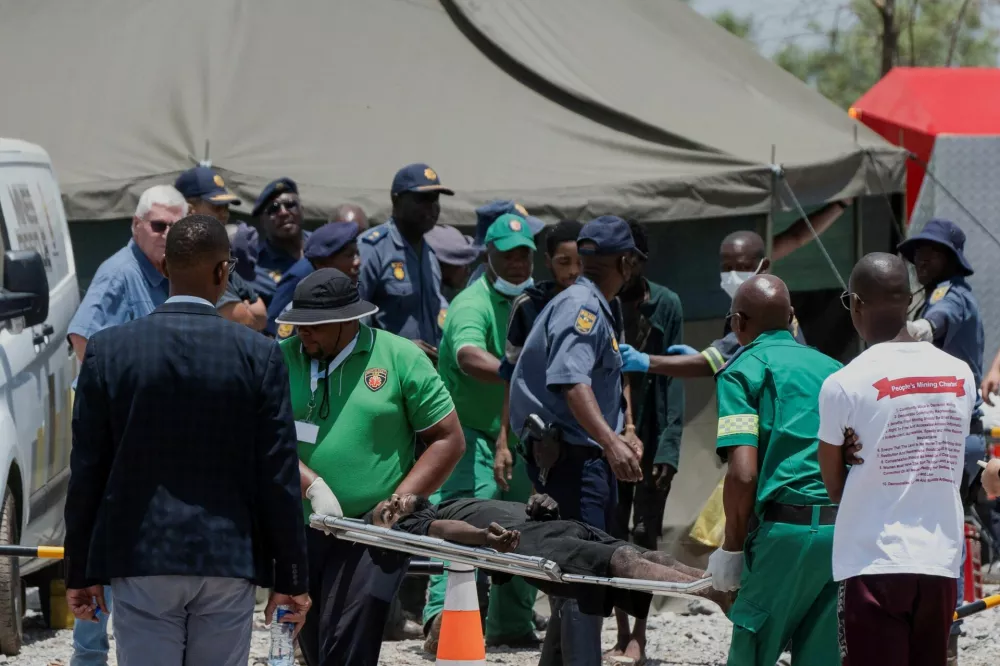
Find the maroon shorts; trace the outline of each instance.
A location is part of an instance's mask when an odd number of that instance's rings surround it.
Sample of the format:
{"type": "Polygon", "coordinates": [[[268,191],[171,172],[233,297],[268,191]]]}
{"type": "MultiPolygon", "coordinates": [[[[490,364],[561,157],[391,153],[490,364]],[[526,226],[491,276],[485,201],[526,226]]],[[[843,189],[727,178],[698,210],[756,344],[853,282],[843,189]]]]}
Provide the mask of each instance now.
{"type": "Polygon", "coordinates": [[[946,664],[949,638],[957,597],[957,581],[951,578],[916,574],[887,574],[883,575],[864,575],[847,579],[840,583],[838,610],[840,647],[843,666],[941,666],[946,664]]]}

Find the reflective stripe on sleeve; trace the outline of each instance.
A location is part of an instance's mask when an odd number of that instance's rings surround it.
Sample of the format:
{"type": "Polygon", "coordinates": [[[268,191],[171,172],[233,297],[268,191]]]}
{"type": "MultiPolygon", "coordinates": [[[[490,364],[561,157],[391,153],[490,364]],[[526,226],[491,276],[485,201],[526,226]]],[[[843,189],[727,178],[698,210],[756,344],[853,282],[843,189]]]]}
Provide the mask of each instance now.
{"type": "Polygon", "coordinates": [[[759,431],[759,417],[755,414],[738,414],[719,418],[717,437],[721,437],[735,435],[739,434],[744,435],[751,435],[757,438],[759,431]]]}
{"type": "Polygon", "coordinates": [[[726,361],[719,350],[711,346],[700,352],[708,362],[714,374],[718,373],[720,369],[724,366],[726,361]]]}

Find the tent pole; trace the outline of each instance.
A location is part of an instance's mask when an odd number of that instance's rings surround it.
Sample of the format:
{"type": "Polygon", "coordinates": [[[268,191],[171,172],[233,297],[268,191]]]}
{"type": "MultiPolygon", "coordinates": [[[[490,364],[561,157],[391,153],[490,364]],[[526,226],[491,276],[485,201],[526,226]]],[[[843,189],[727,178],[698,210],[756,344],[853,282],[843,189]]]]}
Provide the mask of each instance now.
{"type": "MultiPolygon", "coordinates": [[[[772,168],[771,183],[771,193],[769,210],[765,222],[765,242],[766,256],[771,257],[773,251],[774,235],[775,198],[777,186],[777,176],[772,168]]],[[[772,166],[776,164],[776,145],[772,143],[771,150],[771,159],[770,163],[772,166]]]]}
{"type": "MultiPolygon", "coordinates": [[[[860,196],[855,198],[853,206],[853,213],[852,217],[854,242],[854,255],[855,265],[859,262],[864,255],[863,234],[863,214],[862,216],[863,197],[860,196]]],[[[856,354],[861,354],[865,348],[864,342],[859,334],[855,334],[856,342],[856,354]]]]}

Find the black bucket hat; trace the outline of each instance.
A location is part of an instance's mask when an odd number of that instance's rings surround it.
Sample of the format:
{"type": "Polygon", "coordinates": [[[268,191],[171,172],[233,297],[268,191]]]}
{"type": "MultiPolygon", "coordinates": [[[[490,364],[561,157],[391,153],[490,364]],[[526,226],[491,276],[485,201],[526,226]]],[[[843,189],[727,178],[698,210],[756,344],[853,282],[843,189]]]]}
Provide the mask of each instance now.
{"type": "Polygon", "coordinates": [[[299,282],[294,291],[291,307],[276,318],[276,323],[298,326],[306,326],[346,322],[356,320],[378,312],[377,306],[361,299],[357,286],[346,274],[334,268],[323,268],[315,271],[299,282]]]}

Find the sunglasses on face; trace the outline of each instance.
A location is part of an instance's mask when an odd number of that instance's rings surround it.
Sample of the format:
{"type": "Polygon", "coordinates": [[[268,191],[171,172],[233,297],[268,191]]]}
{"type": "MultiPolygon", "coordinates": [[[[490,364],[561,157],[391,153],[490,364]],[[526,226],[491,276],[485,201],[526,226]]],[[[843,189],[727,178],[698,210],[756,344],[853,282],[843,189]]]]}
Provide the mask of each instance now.
{"type": "Polygon", "coordinates": [[[149,225],[151,229],[154,233],[160,234],[164,233],[169,230],[172,223],[169,223],[161,221],[149,221],[149,225]]]}
{"type": "Polygon", "coordinates": [[[276,200],[270,204],[267,209],[267,213],[272,216],[278,214],[283,207],[288,213],[295,212],[299,207],[299,202],[292,200],[276,200]]]}

